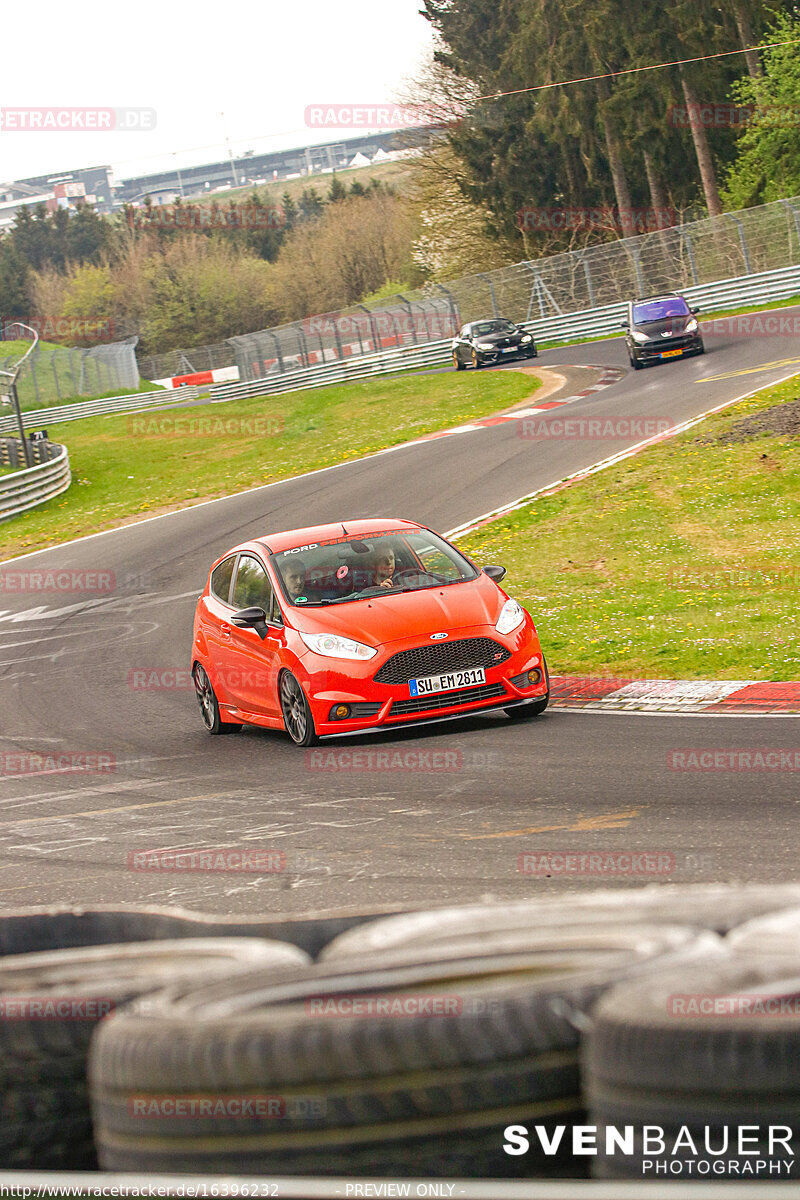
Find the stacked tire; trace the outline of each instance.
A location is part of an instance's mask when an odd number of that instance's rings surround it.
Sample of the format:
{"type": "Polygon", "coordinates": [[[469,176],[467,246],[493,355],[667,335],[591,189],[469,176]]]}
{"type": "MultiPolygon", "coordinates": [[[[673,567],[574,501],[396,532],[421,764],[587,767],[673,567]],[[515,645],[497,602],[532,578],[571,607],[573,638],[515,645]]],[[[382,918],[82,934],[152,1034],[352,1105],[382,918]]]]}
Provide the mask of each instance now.
{"type": "Polygon", "coordinates": [[[587,1015],[603,991],[623,979],[637,977],[662,962],[691,963],[721,955],[721,940],[713,933],[669,926],[606,925],[498,933],[488,953],[476,939],[459,939],[422,951],[416,947],[356,958],[332,953],[322,963],[274,981],[262,970],[196,991],[170,990],[103,1023],[93,1041],[90,1070],[96,1136],[101,1166],[118,1171],[331,1175],[355,1174],[489,1177],[544,1174],[573,1176],[586,1171],[567,1146],[551,1157],[531,1153],[523,1162],[503,1153],[503,1129],[511,1123],[532,1121],[549,1129],[583,1119],[578,1050],[587,1015]],[[179,1116],[158,1106],[165,1092],[183,1099],[179,1116]],[[207,1116],[197,1110],[196,1097],[214,1100],[207,1116]]]}
{"type": "Polygon", "coordinates": [[[98,1025],[132,1001],[180,980],[198,987],[205,981],[255,968],[276,973],[308,963],[307,955],[295,947],[254,939],[198,940],[164,940],[24,954],[0,958],[0,1160],[5,1168],[92,1169],[98,1166],[92,1127],[86,1068],[91,1037],[98,1025]]]}

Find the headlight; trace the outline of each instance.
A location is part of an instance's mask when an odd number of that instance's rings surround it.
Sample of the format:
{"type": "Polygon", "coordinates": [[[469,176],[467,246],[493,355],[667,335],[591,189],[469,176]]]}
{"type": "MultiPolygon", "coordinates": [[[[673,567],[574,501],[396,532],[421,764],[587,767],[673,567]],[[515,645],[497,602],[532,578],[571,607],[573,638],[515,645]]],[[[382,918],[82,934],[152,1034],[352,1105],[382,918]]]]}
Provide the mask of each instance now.
{"type": "Polygon", "coordinates": [[[687,323],[685,327],[685,332],[690,333],[695,332],[698,327],[698,323],[696,319],[692,318],[687,323]]]}
{"type": "Polygon", "coordinates": [[[520,625],[525,619],[525,612],[518,602],[512,599],[508,599],[504,604],[495,627],[498,632],[504,635],[510,633],[520,625]]]}
{"type": "Polygon", "coordinates": [[[377,649],[352,640],[332,634],[313,634],[300,632],[299,635],[304,644],[312,651],[326,657],[359,660],[370,659],[377,653],[377,649]]]}
{"type": "Polygon", "coordinates": [[[533,339],[531,334],[525,334],[521,339],[521,344],[530,343],[533,339]]]}
{"type": "Polygon", "coordinates": [[[476,345],[478,349],[484,350],[491,351],[496,349],[495,345],[491,343],[485,343],[478,342],[476,345]]]}
{"type": "Polygon", "coordinates": [[[647,342],[651,339],[647,335],[637,330],[633,330],[631,335],[636,342],[643,343],[647,342]]]}

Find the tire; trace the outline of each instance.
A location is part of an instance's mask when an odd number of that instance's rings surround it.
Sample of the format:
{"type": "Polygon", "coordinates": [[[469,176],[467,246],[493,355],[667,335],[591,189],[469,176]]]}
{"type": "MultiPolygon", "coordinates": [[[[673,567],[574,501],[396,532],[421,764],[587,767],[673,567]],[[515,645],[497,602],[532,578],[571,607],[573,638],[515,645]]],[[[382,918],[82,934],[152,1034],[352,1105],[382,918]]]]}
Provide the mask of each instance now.
{"type": "Polygon", "coordinates": [[[701,355],[705,354],[705,347],[703,341],[701,340],[698,347],[697,352],[696,350],[697,355],[701,355]]]}
{"type": "Polygon", "coordinates": [[[91,1036],[104,1017],[136,998],[175,982],[199,985],[203,979],[224,976],[255,967],[298,969],[308,958],[297,948],[255,939],[225,940],[206,939],[94,947],[7,958],[0,962],[0,1004],[4,1019],[0,1023],[0,1086],[1,1090],[0,1158],[6,1168],[82,1170],[97,1168],[85,1067],[91,1036]]]}
{"type": "Polygon", "coordinates": [[[777,956],[786,954],[796,960],[800,957],[800,908],[793,908],[784,911],[773,913],[753,919],[735,928],[727,938],[727,944],[733,952],[746,954],[759,953],[777,956]]]}
{"type": "Polygon", "coordinates": [[[632,368],[637,371],[642,369],[642,363],[636,359],[633,355],[629,353],[629,361],[632,368]]]}
{"type": "Polygon", "coordinates": [[[466,369],[465,363],[462,363],[455,350],[453,353],[453,360],[454,366],[457,371],[462,371],[466,369]]]}
{"type": "Polygon", "coordinates": [[[202,721],[208,733],[212,735],[222,735],[234,733],[241,730],[242,724],[223,721],[221,715],[218,701],[210,680],[203,666],[199,663],[195,663],[192,674],[194,679],[196,695],[201,712],[202,721]]]}
{"type": "Polygon", "coordinates": [[[531,719],[540,716],[547,708],[549,701],[550,690],[549,671],[546,662],[544,660],[545,676],[547,687],[547,692],[545,696],[537,702],[518,706],[509,707],[504,710],[511,720],[522,721],[531,719]]]}
{"type": "Polygon", "coordinates": [[[284,671],[280,677],[279,690],[284,726],[291,740],[299,747],[308,747],[314,745],[318,740],[315,729],[313,718],[307,698],[300,684],[289,671],[284,671]]]}
{"type": "MultiPolygon", "coordinates": [[[[276,916],[230,918],[175,908],[154,908],[99,908],[88,910],[67,907],[10,911],[0,914],[0,968],[4,957],[81,947],[182,938],[217,938],[226,937],[265,938],[296,945],[313,959],[325,945],[350,928],[388,913],[393,906],[387,906],[384,912],[363,913],[343,912],[333,916],[296,918],[276,916]]],[[[292,870],[291,854],[287,862],[287,872],[292,870]]]]}
{"type": "Polygon", "coordinates": [[[471,360],[473,369],[477,370],[481,368],[482,364],[480,360],[477,355],[476,351],[473,348],[471,355],[471,360]]]}
{"type": "Polygon", "coordinates": [[[507,1121],[529,1118],[550,1128],[583,1115],[576,1068],[580,1024],[598,996],[617,979],[651,969],[665,955],[681,959],[722,953],[720,939],[691,930],[582,931],[565,949],[562,935],[536,938],[526,931],[526,949],[511,943],[488,959],[474,943],[471,955],[437,951],[324,964],[274,982],[264,971],[192,992],[170,990],[103,1023],[93,1043],[89,1069],[100,1163],[105,1170],[211,1173],[408,1175],[410,1162],[417,1176],[492,1176],[586,1173],[586,1163],[573,1160],[568,1146],[553,1160],[531,1153],[522,1161],[502,1152],[502,1131],[507,1121]],[[283,1120],[259,1120],[230,1111],[221,1119],[135,1114],[131,1102],[166,1094],[219,1097],[257,1093],[287,1098],[283,1120]],[[298,1098],[325,1100],[312,1114],[298,1098]],[[367,1012],[353,1014],[353,1004],[360,999],[367,1012]]]}
{"type": "Polygon", "coordinates": [[[724,933],[761,914],[777,913],[800,904],[800,885],[749,885],[742,887],[719,885],[672,886],[664,885],[584,892],[561,898],[542,897],[513,903],[468,905],[389,915],[354,927],[333,938],[320,954],[321,960],[366,956],[407,947],[423,949],[469,937],[482,947],[510,933],[531,929],[555,929],[570,925],[635,923],[688,925],[724,933]]]}
{"type": "MultiPolygon", "coordinates": [[[[603,1146],[602,1126],[632,1124],[637,1131],[645,1124],[663,1127],[666,1146],[670,1149],[682,1127],[686,1127],[700,1151],[696,1156],[685,1143],[673,1156],[687,1165],[704,1156],[706,1126],[711,1146],[719,1148],[727,1126],[732,1144],[720,1161],[727,1169],[714,1178],[741,1178],[741,1165],[752,1155],[769,1163],[787,1157],[779,1146],[770,1156],[767,1130],[777,1125],[800,1125],[800,1024],[798,1020],[796,974],[783,957],[758,954],[689,970],[668,970],[609,992],[596,1008],[583,1056],[583,1074],[592,1123],[598,1125],[598,1146],[603,1146]],[[777,1009],[748,1015],[740,1004],[753,1002],[753,995],[769,998],[777,1009]],[[752,1124],[747,1157],[737,1154],[736,1127],[752,1124]],[[733,1011],[713,1014],[720,1001],[733,1011]],[[712,1006],[704,1012],[698,1008],[703,1001],[712,1006]]],[[[645,1152],[638,1137],[633,1155],[599,1155],[592,1171],[603,1178],[643,1178],[643,1159],[657,1156],[645,1152]]],[[[790,1177],[797,1179],[800,1172],[795,1158],[790,1177]]]]}

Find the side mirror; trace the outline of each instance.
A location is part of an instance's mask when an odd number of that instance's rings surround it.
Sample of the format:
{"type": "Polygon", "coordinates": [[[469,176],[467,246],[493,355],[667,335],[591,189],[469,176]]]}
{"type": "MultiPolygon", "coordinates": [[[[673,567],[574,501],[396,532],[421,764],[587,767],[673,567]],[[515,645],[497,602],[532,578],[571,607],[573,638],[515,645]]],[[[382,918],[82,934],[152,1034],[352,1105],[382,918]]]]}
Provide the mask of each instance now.
{"type": "Polygon", "coordinates": [[[629,322],[625,321],[621,323],[620,327],[623,329],[628,330],[629,328],[629,322]]]}
{"type": "Polygon", "coordinates": [[[690,309],[690,310],[692,314],[696,314],[700,312],[702,308],[698,307],[694,307],[690,309]]]}
{"type": "Polygon", "coordinates": [[[231,618],[232,623],[240,628],[252,628],[263,641],[267,637],[267,616],[263,608],[255,607],[250,607],[234,614],[231,618]]]}
{"type": "Polygon", "coordinates": [[[483,573],[496,582],[501,581],[507,573],[507,569],[505,567],[498,565],[488,565],[482,568],[483,573]]]}

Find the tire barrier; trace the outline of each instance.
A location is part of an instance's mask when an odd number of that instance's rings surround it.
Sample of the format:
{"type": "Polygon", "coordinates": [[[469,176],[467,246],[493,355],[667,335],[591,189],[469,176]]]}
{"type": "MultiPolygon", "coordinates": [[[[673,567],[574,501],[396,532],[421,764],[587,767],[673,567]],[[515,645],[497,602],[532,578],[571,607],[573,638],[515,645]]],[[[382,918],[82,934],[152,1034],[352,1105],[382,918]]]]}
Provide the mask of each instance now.
{"type": "Polygon", "coordinates": [[[358,914],[343,912],[321,917],[292,918],[284,917],[234,919],[173,908],[150,906],[131,908],[100,906],[89,910],[65,906],[0,912],[0,955],[16,955],[60,949],[163,939],[240,937],[263,938],[293,944],[314,958],[329,941],[363,921],[385,915],[389,907],[382,913],[358,914]]]}
{"type": "MultiPolygon", "coordinates": [[[[583,1118],[578,1069],[580,1029],[592,1004],[607,987],[660,965],[708,961],[723,953],[721,939],[707,931],[642,925],[631,929],[584,927],[512,935],[486,955],[475,940],[470,949],[438,947],[321,964],[274,982],[264,970],[197,990],[173,989],[105,1020],[91,1047],[90,1076],[98,1155],[104,1170],[172,1173],[184,1171],[330,1175],[360,1173],[394,1176],[412,1171],[422,1176],[505,1176],[521,1172],[517,1162],[503,1153],[500,1132],[506,1123],[529,1117],[547,1126],[583,1118]],[[240,1113],[241,1097],[277,1099],[278,1114],[240,1113]],[[205,1097],[216,1111],[206,1116],[196,1110],[196,1097],[205,1097]]],[[[523,1173],[574,1174],[581,1169],[568,1152],[551,1160],[528,1158],[523,1173]]]]}
{"type": "Polygon", "coordinates": [[[258,967],[270,975],[308,962],[307,956],[297,948],[264,940],[242,938],[230,940],[156,941],[32,953],[0,959],[0,1160],[4,1166],[78,1170],[97,1167],[86,1075],[86,1062],[92,1032],[100,1022],[130,1001],[171,984],[195,985],[258,967]]]}
{"type": "Polygon", "coordinates": [[[421,949],[466,937],[485,947],[488,939],[510,932],[582,922],[592,923],[614,921],[691,925],[724,933],[752,917],[800,905],[800,885],[781,885],[747,885],[737,889],[719,885],[639,888],[581,893],[562,899],[539,898],[534,900],[504,904],[486,904],[397,914],[361,924],[337,937],[321,952],[324,960],[416,946],[421,949]]]}
{"type": "Polygon", "coordinates": [[[798,1170],[785,1142],[800,1125],[800,1008],[796,968],[798,937],[795,925],[795,955],[790,966],[785,955],[733,954],[730,961],[677,972],[671,969],[608,992],[598,1004],[584,1049],[583,1073],[591,1123],[598,1125],[598,1153],[592,1170],[599,1178],[630,1179],[654,1178],[652,1165],[659,1148],[644,1140],[643,1125],[657,1128],[670,1156],[670,1175],[697,1179],[704,1161],[706,1175],[718,1179],[745,1178],[754,1174],[754,1160],[767,1164],[770,1178],[797,1178],[798,1170]],[[632,1152],[607,1154],[603,1128],[613,1126],[620,1130],[627,1125],[634,1127],[632,1152]]]}
{"type": "MultiPolygon", "coordinates": [[[[0,915],[0,1156],[8,1168],[211,1173],[270,1175],[585,1179],[589,1168],[602,1179],[648,1179],[643,1125],[659,1125],[678,1146],[670,1161],[691,1171],[706,1130],[714,1152],[736,1125],[756,1125],[768,1140],[770,1127],[800,1125],[800,988],[795,975],[800,946],[800,900],[795,886],[662,886],[412,913],[342,913],[307,919],[218,917],[159,907],[21,910],[0,915]],[[597,1124],[599,1156],[583,1156],[571,1143],[570,1125],[597,1124]],[[529,1152],[519,1158],[503,1152],[505,1129],[520,1122],[531,1130],[529,1152]],[[626,1154],[605,1153],[603,1129],[631,1127],[626,1154]],[[568,1131],[550,1154],[543,1144],[560,1129],[568,1131]]],[[[772,1164],[782,1148],[760,1141],[726,1150],[725,1178],[743,1171],[753,1154],[772,1164]]]]}

